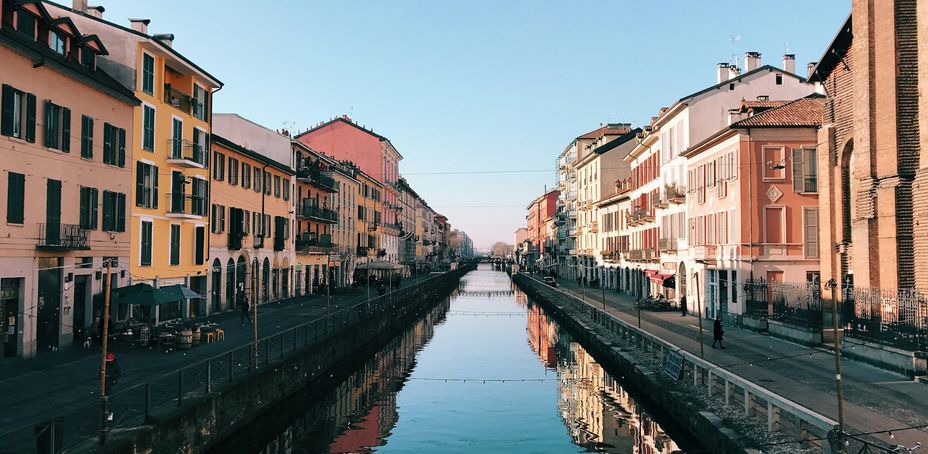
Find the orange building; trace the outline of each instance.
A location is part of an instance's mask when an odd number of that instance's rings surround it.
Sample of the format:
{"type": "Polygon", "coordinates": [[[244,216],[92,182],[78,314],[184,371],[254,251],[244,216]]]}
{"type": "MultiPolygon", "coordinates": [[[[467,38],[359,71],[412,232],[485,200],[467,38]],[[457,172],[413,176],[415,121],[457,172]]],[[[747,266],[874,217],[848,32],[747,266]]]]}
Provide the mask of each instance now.
{"type": "Polygon", "coordinates": [[[547,192],[541,196],[532,201],[526,208],[527,212],[526,217],[528,233],[529,250],[525,256],[525,264],[533,264],[538,260],[544,258],[545,251],[544,249],[545,241],[554,233],[551,233],[549,221],[555,213],[558,196],[561,192],[556,189],[547,192]]]}

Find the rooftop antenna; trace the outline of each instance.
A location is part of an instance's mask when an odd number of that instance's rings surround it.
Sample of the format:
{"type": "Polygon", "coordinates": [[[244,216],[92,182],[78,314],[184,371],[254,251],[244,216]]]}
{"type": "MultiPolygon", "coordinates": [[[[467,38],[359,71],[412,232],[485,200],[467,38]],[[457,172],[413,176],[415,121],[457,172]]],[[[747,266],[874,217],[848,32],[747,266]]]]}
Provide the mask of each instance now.
{"type": "Polygon", "coordinates": [[[739,57],[735,50],[735,44],[741,41],[742,38],[741,35],[730,35],[729,40],[732,45],[731,63],[735,65],[736,67],[739,66],[739,57]]]}

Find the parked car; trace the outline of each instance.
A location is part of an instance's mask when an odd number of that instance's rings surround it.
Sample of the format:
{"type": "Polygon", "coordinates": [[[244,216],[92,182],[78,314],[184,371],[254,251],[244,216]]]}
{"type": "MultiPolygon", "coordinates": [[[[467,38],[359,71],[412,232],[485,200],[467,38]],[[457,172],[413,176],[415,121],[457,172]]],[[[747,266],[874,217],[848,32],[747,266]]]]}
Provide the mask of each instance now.
{"type": "Polygon", "coordinates": [[[553,287],[557,287],[558,286],[556,278],[552,276],[547,276],[543,278],[543,282],[548,285],[553,287]]]}

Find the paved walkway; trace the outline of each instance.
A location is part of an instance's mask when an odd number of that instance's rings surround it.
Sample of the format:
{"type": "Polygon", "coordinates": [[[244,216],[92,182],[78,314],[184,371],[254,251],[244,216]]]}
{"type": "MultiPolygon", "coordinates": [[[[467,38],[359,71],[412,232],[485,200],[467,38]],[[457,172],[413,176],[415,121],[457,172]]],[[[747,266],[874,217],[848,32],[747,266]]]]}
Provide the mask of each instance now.
{"type": "MultiPolygon", "coordinates": [[[[6,432],[29,430],[36,422],[48,420],[55,415],[74,410],[86,405],[99,406],[99,380],[100,354],[98,346],[87,350],[77,347],[65,351],[43,354],[33,359],[13,359],[0,362],[0,410],[0,441],[6,432]]],[[[121,366],[122,376],[117,391],[189,365],[251,343],[253,339],[252,325],[240,325],[240,312],[236,310],[208,318],[221,324],[225,333],[225,341],[201,345],[185,352],[164,353],[157,349],[130,350],[125,346],[115,345],[115,351],[121,366]]],[[[263,337],[308,322],[326,314],[326,296],[312,295],[295,300],[262,304],[258,308],[258,321],[259,335],[263,337]]],[[[357,295],[332,295],[330,311],[350,306],[367,299],[367,291],[357,295]]],[[[417,279],[406,279],[401,287],[416,285],[417,279]]],[[[372,286],[371,295],[376,297],[376,288],[372,286]]],[[[429,276],[422,275],[419,280],[424,280],[429,276]]],[[[0,452],[4,451],[1,441],[0,452]]]]}
{"type": "MultiPolygon", "coordinates": [[[[705,359],[717,365],[735,365],[727,369],[753,382],[837,421],[837,403],[835,387],[834,358],[832,351],[821,348],[810,348],[764,334],[731,326],[725,328],[725,350],[711,348],[712,338],[711,320],[703,320],[705,359]]],[[[857,361],[842,359],[845,398],[844,413],[848,432],[853,433],[876,431],[928,424],[928,385],[857,361]]],[[[693,315],[684,317],[678,312],[661,312],[641,311],[641,328],[696,355],[700,353],[699,334],[699,319],[693,315]]],[[[633,297],[606,289],[605,296],[608,313],[634,325],[637,321],[638,312],[633,297]]],[[[584,295],[587,303],[602,309],[603,290],[586,288],[581,292],[575,282],[559,279],[560,288],[576,296],[584,295]]],[[[912,446],[918,441],[928,445],[928,432],[921,430],[894,431],[895,440],[886,435],[877,437],[888,443],[912,446]]]]}

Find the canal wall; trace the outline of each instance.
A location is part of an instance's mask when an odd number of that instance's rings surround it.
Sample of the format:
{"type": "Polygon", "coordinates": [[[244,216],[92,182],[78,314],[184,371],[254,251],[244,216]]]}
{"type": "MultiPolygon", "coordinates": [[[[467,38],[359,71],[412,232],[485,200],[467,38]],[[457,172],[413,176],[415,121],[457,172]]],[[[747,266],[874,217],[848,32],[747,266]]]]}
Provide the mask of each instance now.
{"type": "MultiPolygon", "coordinates": [[[[151,413],[146,418],[145,424],[134,429],[111,434],[110,441],[98,451],[110,453],[186,453],[203,452],[247,425],[259,415],[315,382],[331,378],[337,368],[354,355],[360,355],[389,340],[454,291],[463,275],[474,268],[469,265],[430,279],[419,286],[411,286],[340,311],[322,319],[322,329],[318,322],[307,324],[302,336],[303,346],[298,345],[299,333],[294,330],[291,345],[289,333],[270,337],[259,342],[259,354],[248,374],[226,383],[207,386],[207,392],[195,397],[178,399],[178,406],[171,410],[151,413]]],[[[212,368],[207,364],[206,380],[211,383],[212,368]]]]}
{"type": "Polygon", "coordinates": [[[665,413],[694,437],[710,452],[727,453],[760,452],[762,433],[773,433],[781,440],[808,440],[802,447],[821,452],[830,452],[829,446],[822,441],[836,422],[768,391],[726,370],[722,369],[595,308],[574,297],[521,274],[513,275],[513,282],[536,302],[541,305],[592,354],[637,391],[646,400],[665,413]],[[678,355],[680,360],[679,376],[672,378],[664,372],[667,354],[678,355]]]}

